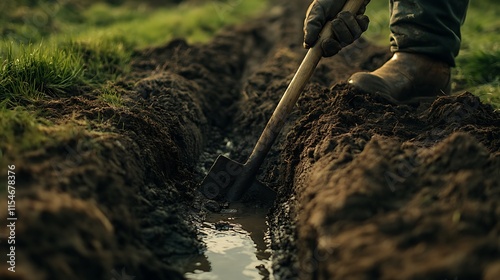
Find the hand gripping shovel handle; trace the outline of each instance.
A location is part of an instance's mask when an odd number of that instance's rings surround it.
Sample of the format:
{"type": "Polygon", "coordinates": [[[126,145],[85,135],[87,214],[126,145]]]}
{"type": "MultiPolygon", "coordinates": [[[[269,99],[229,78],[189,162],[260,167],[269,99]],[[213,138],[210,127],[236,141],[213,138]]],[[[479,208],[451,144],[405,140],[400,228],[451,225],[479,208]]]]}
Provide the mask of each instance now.
{"type": "MultiPolygon", "coordinates": [[[[250,169],[255,169],[254,172],[259,168],[281,130],[287,117],[293,108],[301,93],[314,71],[322,56],[322,52],[321,45],[324,40],[332,35],[331,24],[326,24],[320,33],[320,37],[314,47],[310,48],[281,99],[274,112],[267,124],[256,145],[245,165],[250,169]]],[[[364,1],[365,0],[348,0],[341,11],[348,11],[354,14],[358,12],[364,1]]]]}

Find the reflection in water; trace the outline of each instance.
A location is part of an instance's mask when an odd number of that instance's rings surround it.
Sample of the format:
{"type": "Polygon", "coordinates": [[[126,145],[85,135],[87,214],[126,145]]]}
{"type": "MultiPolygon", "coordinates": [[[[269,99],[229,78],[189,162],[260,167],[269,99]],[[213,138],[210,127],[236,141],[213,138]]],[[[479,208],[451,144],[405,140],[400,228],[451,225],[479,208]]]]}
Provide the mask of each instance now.
{"type": "Polygon", "coordinates": [[[184,276],[189,279],[201,279],[205,280],[214,279],[274,279],[269,272],[271,270],[270,257],[271,253],[267,246],[266,237],[267,227],[265,218],[266,218],[267,209],[256,207],[250,207],[239,204],[232,204],[230,209],[226,209],[221,213],[212,213],[207,215],[206,221],[200,230],[203,240],[206,245],[206,250],[203,256],[197,258],[184,276]]]}

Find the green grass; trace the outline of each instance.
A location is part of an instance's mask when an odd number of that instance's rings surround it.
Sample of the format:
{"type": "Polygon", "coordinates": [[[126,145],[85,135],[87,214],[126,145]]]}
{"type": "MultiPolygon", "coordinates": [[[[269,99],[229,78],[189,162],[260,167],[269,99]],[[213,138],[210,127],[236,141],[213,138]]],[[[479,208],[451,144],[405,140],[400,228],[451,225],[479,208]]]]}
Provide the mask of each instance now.
{"type": "MultiPolygon", "coordinates": [[[[29,111],[22,107],[17,107],[9,109],[0,106],[0,154],[5,155],[9,154],[12,155],[36,148],[40,147],[50,139],[46,134],[41,132],[41,128],[50,125],[50,123],[42,118],[38,118],[34,113],[29,111]]],[[[5,159],[2,155],[1,159],[5,159]]]]}
{"type": "MultiPolygon", "coordinates": [[[[46,3],[42,0],[38,6],[9,7],[15,11],[0,18],[0,31],[8,41],[14,40],[18,42],[31,43],[52,38],[59,42],[69,39],[86,40],[98,38],[124,38],[127,43],[131,43],[137,47],[143,47],[165,43],[173,38],[180,37],[184,38],[189,42],[202,42],[206,41],[223,26],[242,21],[263,11],[267,4],[265,0],[192,0],[173,6],[170,1],[159,7],[153,7],[143,4],[114,6],[103,2],[98,2],[84,9],[79,7],[83,4],[73,5],[62,5],[46,3]]],[[[58,1],[61,2],[72,2],[73,0],[58,1]]]]}
{"type": "Polygon", "coordinates": [[[389,43],[390,30],[389,29],[389,1],[369,1],[371,2],[367,5],[365,14],[369,17],[370,21],[368,29],[364,34],[365,38],[366,37],[375,43],[381,45],[388,45],[389,43]]]}
{"type": "Polygon", "coordinates": [[[104,122],[99,116],[94,120],[87,120],[83,123],[69,120],[69,124],[56,124],[47,120],[30,105],[34,100],[64,97],[84,93],[95,93],[100,101],[109,106],[117,108],[126,106],[122,96],[112,86],[114,81],[130,72],[131,57],[135,49],[163,44],[174,38],[181,37],[191,43],[208,41],[223,26],[243,21],[261,12],[266,6],[266,0],[225,0],[221,2],[205,0],[191,0],[179,5],[173,5],[177,0],[160,1],[156,0],[141,1],[127,0],[94,0],[88,1],[66,0],[5,0],[0,2],[0,82],[0,162],[37,148],[54,145],[78,134],[92,135],[100,130],[104,122]],[[127,2],[127,5],[114,5],[105,3],[127,2]],[[143,3],[155,3],[155,7],[143,3]]]}
{"type": "Polygon", "coordinates": [[[23,104],[28,101],[46,97],[56,97],[73,95],[79,93],[78,87],[98,87],[107,81],[115,79],[129,70],[129,63],[132,51],[123,39],[109,38],[104,38],[99,40],[81,41],[70,41],[63,43],[43,43],[24,45],[11,42],[0,42],[2,52],[0,56],[3,60],[0,65],[2,70],[0,74],[0,98],[1,102],[13,105],[23,104]]]}
{"type": "Polygon", "coordinates": [[[102,101],[108,105],[112,107],[122,107],[124,106],[124,102],[122,97],[120,93],[116,91],[112,84],[107,85],[101,89],[101,93],[99,94],[98,99],[102,101]]]}
{"type": "Polygon", "coordinates": [[[86,83],[90,85],[100,85],[110,80],[114,80],[123,74],[129,71],[129,64],[132,53],[132,46],[125,38],[115,37],[104,37],[85,40],[67,40],[70,42],[60,44],[60,48],[79,57],[83,63],[83,76],[86,83]]]}
{"type": "Polygon", "coordinates": [[[462,71],[458,73],[465,83],[471,86],[499,82],[500,80],[500,47],[499,49],[471,51],[463,54],[458,60],[460,66],[459,70],[462,71]]]}
{"type": "Polygon", "coordinates": [[[90,25],[82,31],[76,30],[79,38],[87,38],[97,36],[114,36],[118,34],[126,36],[129,42],[138,47],[143,47],[165,43],[174,38],[183,37],[190,43],[199,42],[205,42],[224,26],[244,20],[262,11],[266,6],[266,0],[228,0],[224,1],[199,1],[195,3],[188,2],[179,5],[174,8],[159,8],[152,10],[142,5],[132,11],[126,6],[112,9],[108,4],[95,5],[85,12],[85,18],[90,25]]]}
{"type": "MultiPolygon", "coordinates": [[[[498,109],[500,106],[500,42],[500,6],[493,0],[477,0],[471,1],[467,14],[466,20],[461,30],[462,34],[462,41],[460,53],[456,60],[457,65],[453,70],[453,91],[459,91],[467,90],[480,97],[483,101],[491,104],[498,109]]],[[[370,19],[370,26],[365,36],[376,43],[382,45],[388,45],[390,32],[389,27],[389,14],[388,1],[371,1],[367,7],[366,13],[370,19]]]]}
{"type": "Polygon", "coordinates": [[[97,88],[109,81],[113,81],[130,71],[129,63],[134,49],[149,46],[162,44],[174,38],[181,37],[192,43],[207,41],[223,26],[241,21],[262,11],[266,4],[265,0],[228,0],[224,2],[203,1],[189,2],[179,5],[154,8],[141,4],[114,6],[101,2],[84,9],[69,1],[64,1],[65,5],[59,5],[58,1],[40,2],[38,6],[30,3],[35,1],[24,1],[26,6],[18,6],[12,1],[5,2],[14,12],[10,15],[3,14],[1,21],[7,25],[2,31],[7,34],[0,42],[0,64],[3,70],[0,74],[0,102],[16,106],[33,99],[71,95],[77,93],[76,88],[89,87],[97,88]],[[4,18],[10,16],[10,21],[4,18]]]}
{"type": "Polygon", "coordinates": [[[459,56],[457,58],[457,66],[454,70],[455,83],[457,90],[467,90],[479,96],[484,102],[488,102],[498,109],[500,109],[500,19],[498,16],[500,13],[500,6],[494,1],[483,0],[479,1],[471,1],[466,20],[462,30],[462,44],[459,56]]]}
{"type": "Polygon", "coordinates": [[[1,55],[0,90],[0,101],[4,103],[19,103],[20,101],[37,99],[46,96],[58,96],[71,93],[75,88],[83,83],[83,64],[81,58],[75,53],[66,51],[62,51],[55,46],[41,43],[36,45],[21,45],[10,42],[1,42],[0,45],[2,51],[1,55]]]}
{"type": "Polygon", "coordinates": [[[0,164],[4,166],[19,156],[27,152],[42,148],[46,149],[74,139],[78,141],[88,141],[92,142],[94,137],[101,137],[113,134],[110,132],[106,132],[109,124],[105,123],[96,124],[92,123],[88,120],[79,120],[71,118],[55,123],[41,116],[42,112],[32,109],[28,109],[22,106],[10,108],[1,105],[0,110],[0,164]]]}

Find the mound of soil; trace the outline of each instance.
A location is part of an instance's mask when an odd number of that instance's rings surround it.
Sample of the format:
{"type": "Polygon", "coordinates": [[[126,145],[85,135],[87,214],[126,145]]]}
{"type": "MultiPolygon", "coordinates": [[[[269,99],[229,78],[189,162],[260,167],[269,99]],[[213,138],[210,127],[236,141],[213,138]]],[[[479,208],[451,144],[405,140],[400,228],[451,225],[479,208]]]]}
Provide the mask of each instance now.
{"type": "MultiPolygon", "coordinates": [[[[23,155],[8,155],[17,168],[16,210],[19,218],[16,230],[18,274],[7,273],[5,261],[0,266],[0,278],[8,279],[117,279],[125,274],[140,279],[182,279],[182,262],[203,250],[194,227],[202,218],[204,201],[197,192],[199,182],[218,154],[227,151],[232,159],[243,162],[248,156],[305,53],[302,47],[302,19],[308,1],[297,1],[292,5],[282,2],[259,20],[224,30],[208,44],[190,45],[182,40],[171,41],[167,46],[138,51],[135,55],[132,74],[114,85],[114,89],[123,95],[125,107],[111,106],[96,98],[98,91],[78,96],[41,101],[33,105],[42,110],[44,116],[56,123],[76,123],[81,129],[63,141],[23,155]]],[[[342,82],[354,72],[376,69],[391,56],[387,49],[374,46],[362,38],[334,57],[322,60],[261,170],[260,179],[275,189],[279,195],[269,219],[274,275],[279,279],[498,279],[500,275],[500,233],[498,197],[500,193],[500,114],[468,92],[440,98],[430,104],[399,105],[380,98],[355,92],[342,82]]],[[[0,248],[5,252],[8,246],[3,239],[0,248]]],[[[5,220],[6,213],[0,211],[0,219],[5,220]]],[[[5,239],[6,231],[4,227],[0,232],[5,239]]]]}
{"type": "Polygon", "coordinates": [[[305,279],[457,279],[496,279],[500,276],[497,269],[499,252],[498,236],[500,227],[498,202],[500,159],[499,154],[500,116],[469,93],[440,98],[430,105],[417,107],[399,106],[368,96],[358,95],[344,86],[338,86],[333,89],[311,93],[307,102],[302,101],[300,107],[306,112],[288,136],[283,161],[297,163],[283,165],[288,190],[297,200],[299,261],[297,262],[299,274],[305,279]]]}

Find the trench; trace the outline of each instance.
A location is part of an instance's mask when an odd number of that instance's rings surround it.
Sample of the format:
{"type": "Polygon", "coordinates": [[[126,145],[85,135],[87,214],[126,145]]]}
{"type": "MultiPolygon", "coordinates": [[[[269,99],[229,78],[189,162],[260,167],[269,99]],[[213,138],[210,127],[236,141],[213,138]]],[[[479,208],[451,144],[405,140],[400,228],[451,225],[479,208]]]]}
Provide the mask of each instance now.
{"type": "MultiPolygon", "coordinates": [[[[287,85],[289,76],[294,73],[303,52],[290,52],[291,48],[301,50],[300,39],[301,21],[298,15],[284,20],[284,16],[296,13],[297,9],[277,7],[269,10],[266,16],[235,32],[223,32],[211,43],[210,48],[229,54],[232,59],[222,62],[210,57],[203,67],[227,67],[233,69],[233,76],[224,76],[216,81],[203,82],[203,87],[212,88],[209,94],[216,94],[216,98],[207,99],[200,93],[195,94],[200,99],[201,107],[207,119],[208,126],[204,131],[204,148],[194,168],[193,184],[200,184],[218,155],[222,154],[242,164],[249,155],[287,85]],[[292,29],[295,36],[288,36],[292,29]],[[288,19],[293,19],[292,25],[288,19]]],[[[206,206],[211,203],[198,192],[194,200],[195,224],[203,248],[199,253],[182,261],[181,271],[186,279],[274,279],[273,266],[273,251],[271,242],[270,221],[267,216],[270,212],[270,205],[252,204],[232,204],[218,212],[214,212],[206,206]]],[[[271,188],[279,189],[279,175],[274,170],[278,165],[282,135],[269,154],[257,177],[271,188]]],[[[194,79],[191,73],[181,69],[175,71],[189,79],[194,79]]],[[[218,71],[211,68],[211,72],[218,71]]],[[[202,64],[204,59],[199,60],[202,64]]]]}
{"type": "MultiPolygon", "coordinates": [[[[183,268],[184,278],[189,279],[259,279],[270,280],[274,279],[272,268],[272,254],[268,216],[271,207],[269,203],[265,205],[257,201],[246,203],[222,203],[213,210],[213,206],[218,202],[208,200],[199,192],[194,200],[200,209],[196,211],[200,221],[195,223],[198,233],[198,238],[205,247],[199,254],[189,258],[183,268]]],[[[201,183],[218,156],[222,155],[243,163],[256,142],[261,131],[257,131],[250,136],[238,134],[241,124],[236,121],[223,121],[219,119],[213,123],[226,123],[223,128],[216,125],[210,127],[210,136],[205,150],[201,155],[195,170],[195,180],[197,184],[201,183]]],[[[246,64],[238,84],[237,92],[241,94],[248,78],[255,74],[259,66],[259,61],[264,61],[271,50],[272,44],[264,45],[249,52],[246,57],[250,63],[246,64]]],[[[228,110],[226,117],[245,106],[245,101],[241,99],[235,102],[235,107],[228,110]]]]}
{"type": "MultiPolygon", "coordinates": [[[[198,219],[196,225],[198,237],[204,245],[203,250],[198,254],[184,261],[183,271],[185,279],[274,279],[271,267],[271,259],[272,251],[270,247],[269,230],[267,219],[270,205],[263,205],[259,202],[247,203],[220,203],[208,200],[198,193],[195,204],[201,208],[197,211],[198,219]]],[[[235,148],[233,141],[228,138],[232,133],[214,129],[208,149],[202,154],[196,168],[195,182],[201,182],[218,155],[221,154],[230,158],[234,156],[235,148]]]]}
{"type": "Polygon", "coordinates": [[[224,209],[219,213],[211,213],[207,214],[202,224],[199,228],[200,236],[206,247],[202,255],[192,259],[191,264],[185,270],[185,277],[188,279],[274,279],[271,268],[271,256],[272,252],[269,246],[268,229],[266,221],[267,209],[255,206],[240,204],[232,204],[230,208],[224,209]]]}
{"type": "MultiPolygon", "coordinates": [[[[284,6],[270,9],[267,16],[238,31],[238,34],[228,33],[227,37],[230,43],[224,43],[226,53],[243,53],[239,61],[235,60],[231,67],[238,69],[228,80],[220,79],[213,92],[231,90],[224,98],[223,105],[218,101],[200,99],[209,124],[204,137],[204,149],[195,167],[194,184],[200,184],[218,155],[222,154],[242,164],[249,155],[303,56],[304,52],[301,45],[301,17],[297,12],[301,10],[284,6]],[[238,42],[240,37],[245,37],[242,44],[238,42]]],[[[205,247],[199,254],[187,260],[182,270],[187,279],[274,279],[272,239],[277,237],[272,231],[271,221],[267,216],[270,212],[269,206],[257,205],[229,205],[229,209],[222,209],[221,213],[213,213],[203,205],[207,202],[201,197],[197,197],[194,202],[199,221],[195,223],[198,233],[198,238],[205,247]]],[[[274,145],[261,169],[258,179],[277,190],[281,188],[279,174],[276,169],[279,165],[281,148],[289,124],[274,145]]],[[[220,40],[216,39],[211,45],[217,45],[220,40]]]]}

